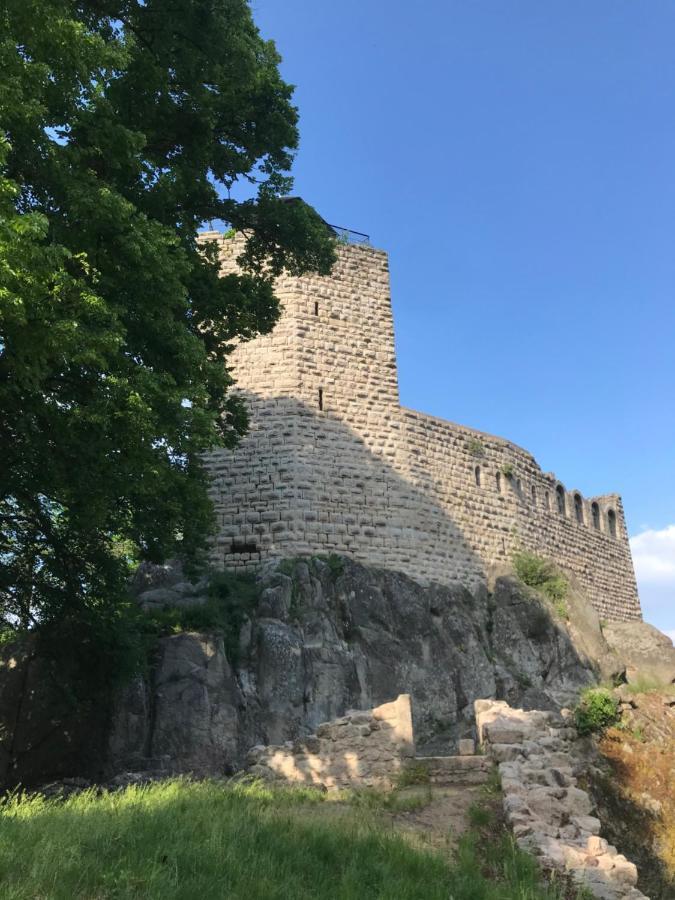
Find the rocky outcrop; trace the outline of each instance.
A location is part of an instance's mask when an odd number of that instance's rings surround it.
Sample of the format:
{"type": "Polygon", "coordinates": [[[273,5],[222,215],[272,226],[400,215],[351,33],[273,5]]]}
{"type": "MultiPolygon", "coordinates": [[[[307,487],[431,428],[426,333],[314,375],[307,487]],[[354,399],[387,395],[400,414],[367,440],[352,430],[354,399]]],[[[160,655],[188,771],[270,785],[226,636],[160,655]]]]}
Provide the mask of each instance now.
{"type": "Polygon", "coordinates": [[[600,836],[601,824],[589,795],[578,787],[577,776],[583,769],[575,752],[576,729],[564,717],[548,712],[512,709],[504,701],[478,700],[475,705],[479,738],[491,757],[498,763],[502,786],[504,810],[519,845],[539,857],[544,868],[568,873],[576,883],[589,889],[598,900],[645,900],[645,896],[636,887],[638,876],[637,867],[600,836]]]}
{"type": "Polygon", "coordinates": [[[670,638],[651,625],[645,622],[608,622],[603,625],[603,632],[613,651],[624,663],[627,680],[631,683],[638,683],[642,681],[665,685],[675,683],[675,648],[670,638]]]}
{"type": "MultiPolygon", "coordinates": [[[[307,737],[322,723],[344,715],[348,709],[370,709],[401,693],[411,693],[418,751],[430,756],[454,753],[458,739],[474,737],[473,702],[478,698],[495,697],[526,708],[555,709],[574,700],[580,688],[597,681],[600,666],[588,653],[589,634],[593,634],[598,657],[610,657],[598,623],[584,628],[586,644],[576,643],[569,629],[542,600],[509,576],[497,577],[491,591],[420,584],[399,573],[365,567],[345,558],[286,560],[263,568],[259,578],[259,604],[235,637],[238,658],[228,660],[221,634],[181,634],[162,639],[153,676],[136,683],[120,700],[111,739],[109,768],[163,767],[174,771],[227,772],[241,767],[251,746],[278,744],[307,737]]],[[[162,590],[168,605],[175,605],[176,595],[191,603],[204,585],[192,586],[181,573],[165,567],[156,574],[148,567],[138,575],[141,604],[162,604],[162,590]]]]}

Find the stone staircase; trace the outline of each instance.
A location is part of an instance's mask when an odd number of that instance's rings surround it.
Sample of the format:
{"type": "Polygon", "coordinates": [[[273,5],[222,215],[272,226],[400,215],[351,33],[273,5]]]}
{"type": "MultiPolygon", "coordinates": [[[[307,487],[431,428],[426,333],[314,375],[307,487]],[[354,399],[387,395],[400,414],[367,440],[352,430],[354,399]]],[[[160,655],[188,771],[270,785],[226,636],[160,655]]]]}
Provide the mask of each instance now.
{"type": "Polygon", "coordinates": [[[281,745],[255,746],[248,753],[248,772],[259,777],[280,779],[288,782],[320,785],[328,789],[371,787],[389,789],[406,780],[406,773],[410,772],[434,786],[480,785],[488,780],[493,763],[488,757],[475,754],[474,740],[460,740],[459,745],[460,754],[449,756],[416,756],[409,695],[400,695],[397,699],[370,710],[350,710],[342,717],[319,725],[313,735],[281,745]]]}
{"type": "Polygon", "coordinates": [[[488,757],[479,755],[461,755],[459,756],[416,756],[413,765],[423,767],[428,772],[430,784],[434,786],[454,786],[477,785],[485,783],[488,779],[493,766],[492,762],[488,757]]]}

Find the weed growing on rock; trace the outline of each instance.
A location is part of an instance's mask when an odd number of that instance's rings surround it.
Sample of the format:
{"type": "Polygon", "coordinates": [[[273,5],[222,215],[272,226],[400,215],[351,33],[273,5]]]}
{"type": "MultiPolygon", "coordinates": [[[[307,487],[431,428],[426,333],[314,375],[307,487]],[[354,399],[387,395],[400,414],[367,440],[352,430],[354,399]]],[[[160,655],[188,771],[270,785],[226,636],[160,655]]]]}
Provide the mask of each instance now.
{"type": "Polygon", "coordinates": [[[514,570],[519,579],[526,585],[533,588],[544,595],[547,599],[553,603],[556,613],[562,618],[567,618],[568,612],[567,604],[564,602],[568,592],[569,584],[567,580],[551,562],[531,553],[525,551],[521,551],[514,554],[513,559],[514,570]]]}
{"type": "Polygon", "coordinates": [[[575,710],[575,722],[577,729],[582,736],[602,731],[620,721],[619,703],[616,697],[608,690],[604,688],[589,688],[582,693],[580,702],[575,710]]]}

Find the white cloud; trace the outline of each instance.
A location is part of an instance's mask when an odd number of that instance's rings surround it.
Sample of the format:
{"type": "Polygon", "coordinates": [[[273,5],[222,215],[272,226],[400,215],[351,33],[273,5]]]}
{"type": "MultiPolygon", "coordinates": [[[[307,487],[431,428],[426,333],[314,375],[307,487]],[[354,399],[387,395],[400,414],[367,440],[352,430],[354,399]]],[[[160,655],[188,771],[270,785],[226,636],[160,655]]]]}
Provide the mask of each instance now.
{"type": "Polygon", "coordinates": [[[675,523],[659,531],[648,529],[630,539],[630,543],[637,577],[639,582],[660,583],[672,583],[675,589],[675,523]]]}
{"type": "Polygon", "coordinates": [[[675,642],[675,524],[671,524],[660,530],[646,529],[630,539],[639,593],[644,617],[666,633],[675,642]]]}

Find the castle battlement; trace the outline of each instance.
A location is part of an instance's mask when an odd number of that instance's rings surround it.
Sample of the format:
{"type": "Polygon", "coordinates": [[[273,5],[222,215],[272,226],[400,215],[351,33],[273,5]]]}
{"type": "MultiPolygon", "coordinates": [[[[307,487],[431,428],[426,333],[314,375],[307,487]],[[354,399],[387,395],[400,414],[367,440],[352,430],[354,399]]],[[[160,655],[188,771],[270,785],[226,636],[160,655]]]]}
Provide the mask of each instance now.
{"type": "MultiPolygon", "coordinates": [[[[219,532],[214,551],[216,562],[226,567],[252,566],[267,558],[332,553],[348,554],[367,564],[405,572],[420,581],[483,583],[490,567],[508,562],[517,547],[546,556],[574,575],[601,615],[614,619],[640,619],[640,609],[621,499],[616,494],[587,498],[564,487],[552,473],[544,473],[530,453],[509,441],[400,406],[387,253],[366,245],[340,245],[332,276],[280,277],[275,288],[284,312],[272,333],[236,347],[231,360],[235,381],[251,407],[251,429],[236,449],[216,451],[208,456],[219,532]]],[[[235,271],[239,240],[209,233],[201,238],[218,241],[224,271],[235,271]]]]}

